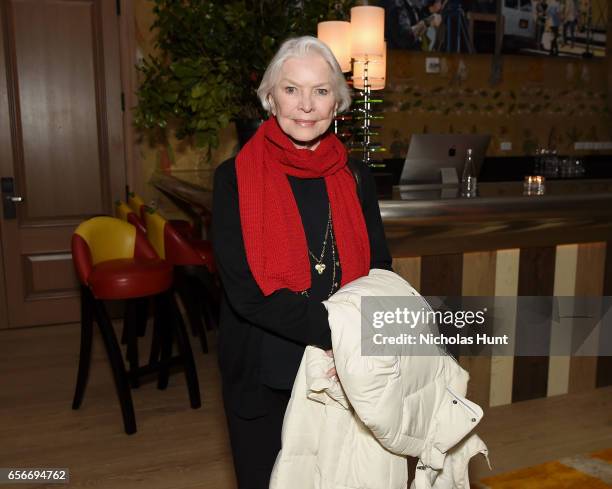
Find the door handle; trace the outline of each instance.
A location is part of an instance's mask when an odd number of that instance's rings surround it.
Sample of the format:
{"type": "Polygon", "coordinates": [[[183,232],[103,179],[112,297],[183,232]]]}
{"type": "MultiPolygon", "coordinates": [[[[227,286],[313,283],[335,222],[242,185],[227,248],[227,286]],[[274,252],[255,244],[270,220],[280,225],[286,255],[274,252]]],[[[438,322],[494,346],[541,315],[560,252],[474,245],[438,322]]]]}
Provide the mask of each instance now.
{"type": "Polygon", "coordinates": [[[17,216],[16,204],[24,201],[23,197],[15,195],[14,180],[12,177],[2,177],[0,180],[0,184],[2,196],[3,215],[4,219],[15,219],[17,216]]]}

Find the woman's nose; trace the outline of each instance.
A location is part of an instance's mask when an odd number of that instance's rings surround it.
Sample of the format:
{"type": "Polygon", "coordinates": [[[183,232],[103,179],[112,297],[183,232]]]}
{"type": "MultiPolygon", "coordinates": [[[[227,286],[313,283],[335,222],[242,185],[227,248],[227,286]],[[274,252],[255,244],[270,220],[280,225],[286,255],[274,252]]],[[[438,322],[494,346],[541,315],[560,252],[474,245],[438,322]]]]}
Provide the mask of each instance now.
{"type": "Polygon", "coordinates": [[[313,111],[312,110],[312,103],[310,95],[302,95],[300,99],[300,103],[299,107],[302,111],[307,112],[313,111]]]}

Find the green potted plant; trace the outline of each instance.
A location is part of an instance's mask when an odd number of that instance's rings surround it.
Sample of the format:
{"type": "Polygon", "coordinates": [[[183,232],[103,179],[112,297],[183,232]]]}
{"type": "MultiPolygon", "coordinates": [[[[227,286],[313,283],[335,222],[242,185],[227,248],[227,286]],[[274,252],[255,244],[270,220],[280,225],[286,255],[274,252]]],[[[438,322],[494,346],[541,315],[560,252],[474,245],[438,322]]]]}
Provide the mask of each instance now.
{"type": "Polygon", "coordinates": [[[318,21],[347,19],[354,0],[323,1],[267,0],[254,1],[240,0],[220,1],[216,0],[152,0],[155,19],[152,29],[156,30],[156,47],[159,54],[146,60],[139,68],[142,77],[135,116],[135,125],[154,138],[164,140],[168,130],[172,130],[178,139],[190,138],[195,146],[211,150],[218,145],[218,131],[231,122],[261,120],[264,116],[255,92],[266,66],[282,41],[289,37],[306,34],[315,35],[318,21]]]}

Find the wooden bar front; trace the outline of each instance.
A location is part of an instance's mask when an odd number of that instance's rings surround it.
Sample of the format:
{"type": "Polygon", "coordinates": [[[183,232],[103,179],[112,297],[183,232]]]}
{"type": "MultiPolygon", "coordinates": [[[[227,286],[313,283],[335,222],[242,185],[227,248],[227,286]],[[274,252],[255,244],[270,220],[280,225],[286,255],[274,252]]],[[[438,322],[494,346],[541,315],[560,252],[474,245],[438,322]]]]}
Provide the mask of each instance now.
{"type": "MultiPolygon", "coordinates": [[[[612,180],[560,180],[547,183],[545,196],[522,196],[522,182],[479,184],[479,197],[472,199],[456,198],[456,189],[416,186],[394,187],[393,200],[380,200],[379,204],[395,270],[424,295],[523,296],[529,295],[584,296],[612,295],[612,180]]],[[[463,357],[459,360],[471,376],[468,397],[482,406],[496,406],[524,400],[587,390],[612,384],[612,357],[463,357]]],[[[210,209],[212,201],[212,171],[178,171],[154,176],[152,184],[184,209],[210,209]]]]}

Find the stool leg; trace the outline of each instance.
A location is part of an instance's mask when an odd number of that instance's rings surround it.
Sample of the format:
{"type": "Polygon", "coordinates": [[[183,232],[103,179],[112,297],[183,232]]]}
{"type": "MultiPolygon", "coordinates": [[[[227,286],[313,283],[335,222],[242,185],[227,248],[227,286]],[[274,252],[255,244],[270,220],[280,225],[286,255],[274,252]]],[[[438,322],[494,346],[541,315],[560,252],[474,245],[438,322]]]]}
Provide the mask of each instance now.
{"type": "Polygon", "coordinates": [[[150,354],[149,357],[149,365],[152,366],[160,361],[161,342],[162,336],[162,332],[161,330],[163,319],[160,314],[158,306],[157,299],[154,299],[154,310],[153,331],[150,354]]]}
{"type": "Polygon", "coordinates": [[[194,358],[185,326],[182,317],[178,308],[172,292],[165,293],[168,304],[168,309],[170,312],[179,350],[181,356],[188,389],[191,407],[194,409],[201,407],[201,401],[198,378],[194,358]]]}
{"type": "Polygon", "coordinates": [[[201,298],[197,291],[200,289],[198,281],[196,277],[185,275],[178,282],[178,292],[186,311],[188,319],[191,325],[193,335],[199,337],[201,346],[203,353],[208,353],[208,347],[206,333],[202,319],[202,311],[199,303],[201,298]]]}
{"type": "Polygon", "coordinates": [[[191,318],[192,311],[190,310],[191,306],[189,294],[190,285],[188,282],[188,273],[185,267],[179,266],[175,266],[175,279],[174,283],[175,289],[179,296],[187,313],[191,328],[191,332],[193,336],[198,336],[199,334],[197,323],[192,321],[191,318]]]}
{"type": "Polygon", "coordinates": [[[196,271],[196,275],[198,279],[201,290],[201,298],[207,329],[218,329],[220,294],[214,277],[206,267],[199,267],[196,271]]]}
{"type": "Polygon", "coordinates": [[[136,426],[135,417],[130,388],[121,353],[113,327],[103,302],[99,300],[93,300],[96,321],[98,324],[103,338],[108,358],[111,366],[115,384],[120,403],[125,431],[128,435],[136,432],[136,426]]]}
{"type": "Polygon", "coordinates": [[[215,303],[215,299],[211,296],[205,288],[203,288],[203,292],[201,297],[202,305],[203,312],[208,330],[213,330],[218,329],[218,315],[217,308],[215,303]]]}
{"type": "Polygon", "coordinates": [[[158,319],[159,338],[161,349],[158,378],[158,389],[163,390],[167,387],[169,379],[170,362],[172,354],[172,347],[173,343],[171,322],[172,320],[168,306],[168,301],[164,300],[166,293],[158,295],[155,299],[156,303],[156,322],[158,319]]]}
{"type": "Polygon", "coordinates": [[[138,299],[130,299],[125,301],[124,323],[123,328],[126,333],[127,347],[127,360],[129,364],[129,371],[128,375],[130,381],[131,387],[135,388],[139,387],[139,381],[137,373],[139,365],[138,354],[138,302],[137,304],[138,299]]]}
{"type": "Polygon", "coordinates": [[[79,362],[76,386],[72,405],[72,409],[77,409],[81,406],[89,374],[91,359],[93,328],[93,321],[92,298],[90,290],[85,286],[81,286],[81,332],[80,345],[79,362]]]}
{"type": "Polygon", "coordinates": [[[126,345],[128,341],[128,334],[127,330],[125,326],[125,319],[124,322],[121,335],[120,342],[122,345],[126,345]]]}
{"type": "Polygon", "coordinates": [[[136,303],[137,314],[137,326],[138,336],[141,337],[145,336],[148,317],[149,307],[149,298],[139,298],[135,299],[136,303]]]}

